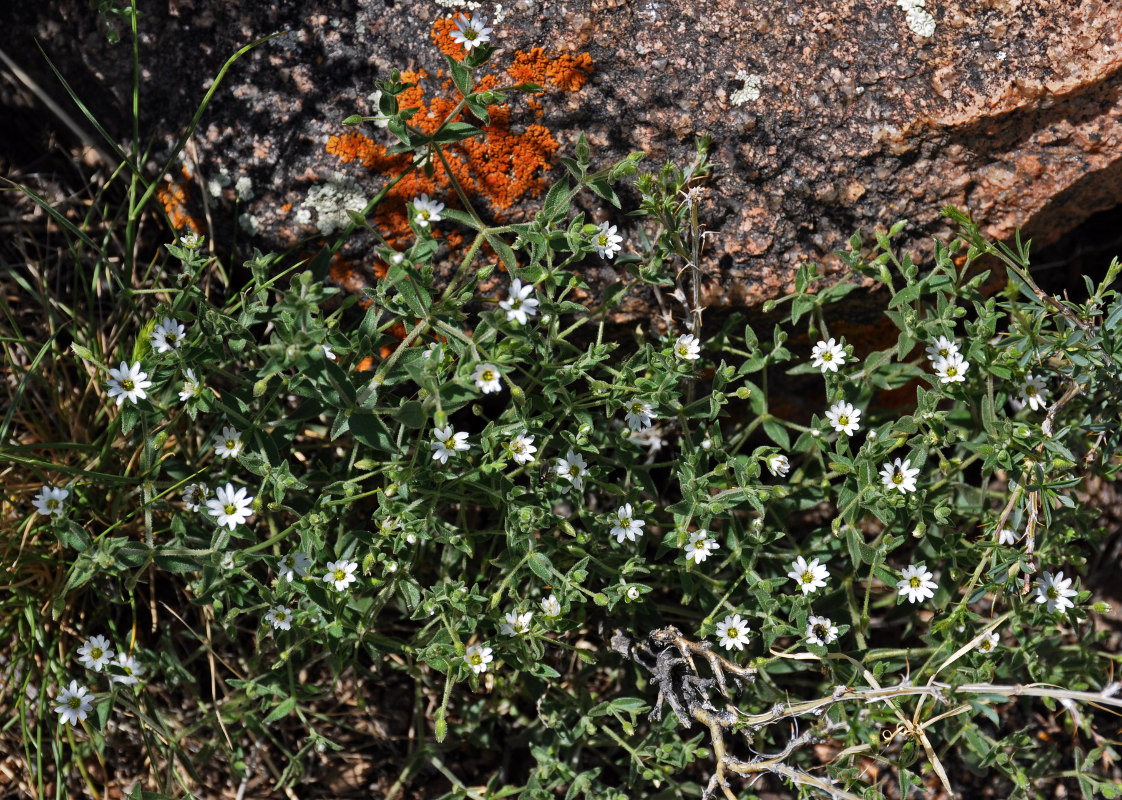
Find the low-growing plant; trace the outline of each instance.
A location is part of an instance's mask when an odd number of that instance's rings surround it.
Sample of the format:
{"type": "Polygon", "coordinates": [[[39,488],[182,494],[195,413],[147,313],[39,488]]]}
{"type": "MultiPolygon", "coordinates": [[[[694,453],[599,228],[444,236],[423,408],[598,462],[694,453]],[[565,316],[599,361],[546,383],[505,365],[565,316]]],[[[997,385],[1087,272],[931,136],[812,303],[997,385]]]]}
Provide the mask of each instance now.
{"type": "Polygon", "coordinates": [[[1040,797],[1060,783],[1087,796],[1117,796],[1114,743],[1103,730],[1120,700],[1108,635],[1081,577],[1106,536],[1085,480],[1118,477],[1122,312],[1116,259],[1083,301],[1053,298],[1033,282],[1027,242],[990,243],[964,213],[945,210],[960,232],[921,266],[893,245],[905,222],[837,254],[845,270],[828,278],[813,263],[799,266],[792,291],[756,313],[703,317],[705,186],[709,140],[699,138],[693,162],[640,172],[641,154],[599,167],[583,135],[533,217],[498,225],[483,218],[447,167],[448,148],[483,133],[489,106],[541,88],[528,83],[478,92],[472,75],[494,55],[482,27],[460,22],[467,57],[445,60],[460,99],[433,135],[412,128],[398,73],[379,83],[379,118],[398,142],[390,151],[415,154],[412,168],[446,175],[454,191],[410,204],[411,245],[395,251],[369,221],[391,181],[312,259],[256,252],[236,269],[195,233],[178,232],[149,266],[132,256],[152,183],[132,157],[125,238],[90,236],[122,222],[53,216],[73,245],[64,274],[5,265],[22,299],[3,297],[6,357],[16,374],[0,434],[8,475],[3,499],[9,579],[1,624],[8,649],[0,698],[31,796],[100,795],[118,780],[133,797],[207,796],[214,767],[235,783],[264,768],[275,790],[300,788],[305,772],[362,730],[337,699],[379,685],[409,689],[368,710],[379,718],[404,705],[412,743],[386,793],[400,798],[432,773],[447,780],[447,798],[754,797],[762,779],[809,796],[880,798],[939,791],[968,797],[982,778],[1009,796],[1040,797]],[[358,236],[371,242],[386,276],[356,295],[325,282],[331,257],[358,236]],[[840,308],[857,291],[883,298],[890,335],[855,348],[840,308]],[[660,310],[652,325],[627,336],[612,311],[636,295],[660,310]],[[592,220],[579,204],[602,201],[623,212],[621,196],[637,196],[630,229],[592,220]],[[619,278],[583,304],[589,262],[612,266],[619,278]],[[456,747],[513,754],[493,767],[451,762],[456,747]],[[436,225],[464,230],[468,247],[455,253],[432,235],[436,225]],[[130,747],[140,768],[127,776],[113,761],[130,747]],[[119,271],[104,270],[113,248],[124,245],[119,271]]]}

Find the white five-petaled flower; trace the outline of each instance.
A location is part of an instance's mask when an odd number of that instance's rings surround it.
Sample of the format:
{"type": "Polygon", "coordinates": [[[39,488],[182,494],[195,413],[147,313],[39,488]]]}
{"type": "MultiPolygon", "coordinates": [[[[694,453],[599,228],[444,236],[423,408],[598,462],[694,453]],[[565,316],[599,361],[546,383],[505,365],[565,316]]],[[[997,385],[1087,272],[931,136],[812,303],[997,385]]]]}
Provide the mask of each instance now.
{"type": "Polygon", "coordinates": [[[766,464],[768,469],[773,476],[780,477],[785,476],[789,473],[790,465],[788,458],[782,454],[773,454],[767,458],[766,464]]]}
{"type": "Polygon", "coordinates": [[[841,401],[833,405],[826,413],[827,418],[835,430],[851,437],[859,427],[859,423],[862,412],[846,401],[841,401]]]}
{"type": "Polygon", "coordinates": [[[79,661],[87,668],[99,672],[110,662],[114,654],[108,639],[100,635],[96,635],[85,640],[84,644],[78,649],[79,661]]]}
{"type": "Polygon", "coordinates": [[[217,455],[224,459],[235,457],[240,453],[244,446],[241,440],[241,434],[233,426],[224,426],[220,435],[216,435],[214,441],[215,451],[217,455]]]}
{"type": "Polygon", "coordinates": [[[429,443],[433,451],[433,459],[440,461],[442,465],[447,463],[448,458],[454,455],[458,451],[465,451],[470,448],[467,432],[456,432],[450,424],[445,429],[435,428],[433,432],[434,441],[429,443]]]}
{"type": "Polygon", "coordinates": [[[820,564],[818,558],[813,558],[809,563],[800,555],[791,565],[790,571],[786,575],[797,582],[804,596],[826,586],[829,573],[825,565],[820,564]]]}
{"type": "Polygon", "coordinates": [[[627,407],[626,420],[630,429],[636,431],[651,427],[658,414],[654,413],[652,404],[641,400],[634,400],[627,407]]]}
{"type": "Polygon", "coordinates": [[[336,361],[337,357],[331,348],[327,343],[316,346],[321,351],[325,358],[331,361],[336,361]]]}
{"type": "Polygon", "coordinates": [[[475,382],[477,387],[485,394],[497,392],[501,391],[501,385],[500,381],[501,373],[495,365],[488,363],[482,363],[476,365],[472,378],[475,382]]]}
{"type": "Polygon", "coordinates": [[[1045,571],[1042,579],[1038,580],[1034,588],[1035,600],[1038,604],[1047,604],[1047,612],[1058,611],[1062,613],[1068,608],[1074,607],[1074,603],[1070,599],[1079,593],[1075,590],[1070,588],[1072,584],[1072,579],[1063,577],[1062,571],[1055,574],[1045,571]]]}
{"type": "Polygon", "coordinates": [[[644,520],[633,518],[633,511],[631,503],[626,503],[618,508],[616,512],[617,521],[610,533],[617,537],[617,542],[622,543],[625,538],[633,542],[643,535],[644,520]]]}
{"type": "Polygon", "coordinates": [[[820,341],[812,348],[812,366],[819,367],[823,374],[828,371],[837,372],[839,366],[843,365],[846,361],[843,347],[833,337],[826,341],[820,341]]]}
{"type": "Polygon", "coordinates": [[[306,576],[311,563],[309,555],[303,552],[292,552],[282,557],[278,562],[278,566],[279,578],[287,581],[292,582],[296,576],[302,578],[306,576]]]}
{"type": "Polygon", "coordinates": [[[636,601],[640,599],[641,594],[639,588],[633,585],[627,588],[625,595],[628,601],[636,601]]]}
{"type": "Polygon", "coordinates": [[[1020,388],[1022,404],[1027,405],[1034,411],[1048,408],[1047,397],[1049,393],[1044,379],[1029,373],[1020,388]]]}
{"type": "Polygon", "coordinates": [[[185,506],[187,510],[194,512],[198,511],[201,505],[205,503],[209,494],[209,489],[203,484],[189,484],[183,491],[182,495],[185,506]]]}
{"type": "Polygon", "coordinates": [[[730,614],[725,617],[723,621],[716,625],[716,634],[720,640],[720,644],[727,649],[741,650],[749,641],[750,630],[745,620],[738,614],[730,614]]]}
{"type": "Polygon", "coordinates": [[[456,22],[456,27],[450,34],[453,41],[463,46],[466,52],[488,42],[493,29],[486,26],[486,18],[480,15],[474,15],[469,19],[465,14],[460,14],[456,22]]]}
{"type": "Polygon", "coordinates": [[[693,559],[695,563],[700,564],[707,559],[711,552],[719,549],[720,545],[715,539],[710,537],[709,533],[705,528],[691,533],[689,541],[685,546],[685,556],[687,560],[693,559]]]}
{"type": "Polygon", "coordinates": [[[208,512],[216,518],[219,526],[226,525],[231,531],[239,524],[246,522],[247,518],[253,513],[252,508],[254,497],[247,495],[247,489],[243,487],[235,488],[232,483],[227,482],[226,486],[217,488],[216,497],[207,501],[208,512]]]}
{"type": "Polygon", "coordinates": [[[900,595],[906,595],[909,602],[914,603],[921,602],[925,599],[933,597],[937,585],[932,579],[934,574],[926,569],[924,562],[914,565],[910,565],[901,572],[901,578],[897,584],[897,590],[900,595]]]}
{"type": "Polygon", "coordinates": [[[273,625],[274,629],[290,630],[291,626],[292,614],[285,606],[278,605],[271,608],[265,615],[264,619],[273,625]]]}
{"type": "Polygon", "coordinates": [[[178,349],[186,333],[184,326],[175,319],[165,316],[154,328],[150,338],[152,347],[159,353],[163,353],[173,349],[178,349]]]}
{"type": "Polygon", "coordinates": [[[959,353],[959,349],[956,342],[952,339],[945,336],[939,336],[933,343],[928,346],[926,351],[928,359],[933,363],[959,353]]]}
{"type": "Polygon", "coordinates": [[[512,281],[509,291],[509,295],[507,299],[499,302],[500,308],[506,312],[507,321],[517,321],[519,325],[526,325],[529,317],[536,316],[539,301],[532,296],[534,289],[532,284],[523,285],[520,279],[516,278],[512,281]]]}
{"type": "Polygon", "coordinates": [[[430,199],[426,193],[413,200],[413,204],[415,211],[414,222],[422,227],[427,227],[432,222],[442,221],[441,213],[445,207],[442,202],[430,199]]]}
{"type": "Polygon", "coordinates": [[[976,646],[976,649],[985,654],[990,654],[995,650],[999,643],[999,636],[995,630],[982,637],[976,646]]]}
{"type": "Polygon", "coordinates": [[[472,669],[473,673],[478,674],[485,673],[488,668],[488,664],[493,661],[492,649],[484,644],[474,644],[467,647],[463,658],[465,663],[472,669]]]}
{"type": "Polygon", "coordinates": [[[564,458],[558,458],[555,470],[558,475],[569,480],[573,488],[577,491],[583,490],[583,479],[588,473],[587,464],[584,460],[582,455],[569,450],[564,458]]]}
{"type": "Polygon", "coordinates": [[[534,460],[534,454],[537,450],[533,443],[535,438],[524,431],[508,443],[507,448],[514,460],[519,464],[528,464],[534,460]]]}
{"type": "Polygon", "coordinates": [[[691,334],[682,334],[676,341],[674,347],[674,351],[677,357],[689,361],[698,360],[700,357],[700,341],[691,334]]]}
{"type": "Polygon", "coordinates": [[[119,368],[109,368],[108,398],[116,397],[116,405],[121,406],[126,399],[135,404],[140,399],[145,399],[147,395],[145,390],[152,385],[147,373],[141,370],[141,364],[138,360],[130,366],[126,362],[122,361],[119,368]]]}
{"type": "Polygon", "coordinates": [[[966,373],[971,363],[964,360],[960,353],[955,353],[946,358],[942,358],[934,362],[933,366],[936,374],[942,383],[964,382],[966,373]]]}
{"type": "Polygon", "coordinates": [[[820,646],[826,646],[837,640],[838,634],[838,629],[829,618],[811,615],[808,619],[807,626],[804,636],[808,643],[820,646]]]}
{"type": "Polygon", "coordinates": [[[189,368],[184,370],[184,379],[183,386],[179,393],[180,402],[186,402],[192,398],[200,396],[202,392],[202,385],[195,375],[193,369],[189,368]]]}
{"type": "Polygon", "coordinates": [[[892,463],[885,463],[880,473],[883,485],[889,489],[896,489],[903,494],[916,491],[916,478],[919,473],[919,468],[911,468],[909,459],[902,459],[898,458],[892,463]]]}
{"type": "Polygon", "coordinates": [[[444,356],[444,350],[442,345],[438,342],[434,342],[429,344],[422,354],[424,359],[439,365],[443,362],[444,356]]]}
{"type": "Polygon", "coordinates": [[[617,234],[617,227],[605,221],[600,224],[600,230],[593,237],[593,245],[598,255],[604,258],[613,258],[615,254],[621,250],[622,237],[617,234]]]}
{"type": "Polygon", "coordinates": [[[86,687],[80,686],[76,680],[72,680],[68,688],[61,688],[56,698],[55,710],[60,716],[60,723],[64,721],[72,725],[85,720],[88,714],[92,709],[92,702],[93,698],[86,687]]]}
{"type": "Polygon", "coordinates": [[[189,249],[196,249],[201,243],[200,235],[193,231],[189,231],[179,238],[180,243],[185,247],[189,249]]]}
{"type": "Polygon", "coordinates": [[[561,615],[561,606],[555,594],[551,594],[550,596],[541,600],[541,605],[543,612],[547,617],[555,618],[561,615]]]}
{"type": "Polygon", "coordinates": [[[329,562],[326,566],[326,574],[322,576],[322,580],[329,585],[333,585],[335,589],[341,592],[346,591],[349,585],[357,580],[357,576],[354,574],[358,566],[357,562],[341,559],[337,561],[329,562]]]}
{"type": "Polygon", "coordinates": [[[136,685],[139,681],[139,677],[143,674],[144,670],[139,661],[133,656],[122,651],[118,653],[115,665],[124,675],[111,674],[111,681],[125,685],[132,686],[136,685]]]}
{"type": "Polygon", "coordinates": [[[1001,545],[1014,545],[1017,540],[1016,532],[1007,528],[1003,528],[1000,532],[998,538],[998,543],[1001,545]]]}
{"type": "Polygon", "coordinates": [[[500,630],[503,635],[522,635],[528,633],[530,629],[530,624],[533,615],[532,612],[525,612],[521,614],[515,611],[505,613],[505,621],[500,624],[500,630]]]}
{"type": "Polygon", "coordinates": [[[39,515],[48,516],[52,515],[61,516],[64,510],[64,503],[69,494],[70,490],[44,485],[36,497],[32,501],[39,515]]]}

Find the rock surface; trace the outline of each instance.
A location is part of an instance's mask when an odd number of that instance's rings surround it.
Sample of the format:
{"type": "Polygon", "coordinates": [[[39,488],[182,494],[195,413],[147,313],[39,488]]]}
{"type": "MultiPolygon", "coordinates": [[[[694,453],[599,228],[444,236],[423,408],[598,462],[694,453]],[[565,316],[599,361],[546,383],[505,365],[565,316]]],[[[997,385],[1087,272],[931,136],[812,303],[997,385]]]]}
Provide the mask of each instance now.
{"type": "MultiPolygon", "coordinates": [[[[645,149],[652,161],[689,159],[694,134],[711,133],[715,170],[700,209],[713,235],[706,256],[708,305],[752,306],[787,290],[802,259],[834,264],[832,255],[856,228],[886,227],[901,217],[913,221],[904,244],[925,255],[930,235],[944,232],[937,211],[948,202],[969,209],[991,235],[1006,238],[1022,226],[1039,246],[1049,243],[1093,213],[1122,202],[1122,4],[1093,0],[645,0],[518,0],[504,3],[493,63],[504,68],[540,50],[538,68],[562,73],[539,102],[511,102],[509,131],[508,150],[479,152],[492,161],[529,159],[523,188],[505,207],[489,194],[491,213],[513,217],[553,175],[545,168],[585,131],[602,163],[645,149]]],[[[241,215],[240,238],[253,234],[262,248],[281,249],[317,235],[317,218],[305,201],[314,188],[334,181],[339,195],[371,196],[386,176],[326,150],[331,137],[347,133],[340,121],[351,113],[372,113],[373,82],[394,67],[427,71],[421,82],[432,111],[443,80],[434,23],[453,16],[455,0],[338,0],[237,4],[213,0],[141,1],[142,131],[158,131],[157,151],[183,129],[223,61],[246,42],[279,30],[294,31],[236,63],[196,132],[181,183],[164,200],[186,200],[185,214],[201,215],[204,196],[215,219],[241,215]]],[[[53,83],[30,37],[35,37],[107,127],[126,139],[130,60],[128,41],[111,47],[86,0],[51,0],[38,4],[9,4],[0,17],[13,34],[5,48],[18,64],[49,87],[53,83]]],[[[614,277],[611,265],[590,264],[593,283],[614,277]]],[[[387,133],[371,126],[362,130],[375,145],[391,143],[387,133]]],[[[482,191],[500,176],[475,173],[482,191]]],[[[386,171],[394,166],[380,156],[369,162],[386,171]]]]}

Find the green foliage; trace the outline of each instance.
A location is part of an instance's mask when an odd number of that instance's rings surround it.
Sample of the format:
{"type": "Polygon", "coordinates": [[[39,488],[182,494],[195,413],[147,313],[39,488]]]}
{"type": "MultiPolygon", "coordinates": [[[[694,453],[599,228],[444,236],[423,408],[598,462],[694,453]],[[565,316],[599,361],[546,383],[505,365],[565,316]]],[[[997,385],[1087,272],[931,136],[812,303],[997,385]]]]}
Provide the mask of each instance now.
{"type": "MultiPolygon", "coordinates": [[[[1082,303],[1050,297],[1032,281],[1027,243],[990,243],[960,211],[946,210],[961,232],[922,266],[892,244],[905,223],[838,254],[848,270],[829,282],[810,263],[798,267],[792,293],[768,303],[774,325],[738,312],[701,327],[703,181],[710,168],[704,138],[692,163],[639,173],[639,154],[600,168],[584,137],[529,221],[489,226],[465,202],[434,224],[464,228],[471,242],[450,279],[437,281],[439,247],[425,228],[401,254],[379,248],[387,274],[359,298],[323,282],[329,247],[308,263],[257,252],[241,264],[242,285],[225,284],[226,270],[200,241],[169,242],[149,283],[112,289],[125,310],[109,339],[75,319],[73,348],[13,333],[10,339],[76,374],[89,375],[88,442],[47,441],[29,453],[4,419],[4,454],[68,493],[62,514],[39,514],[23,494],[16,528],[45,534],[17,563],[17,573],[57,557],[60,571],[46,598],[51,635],[36,629],[34,593],[18,588],[2,631],[14,639],[4,708],[26,733],[28,763],[52,759],[62,773],[106,748],[106,720],[129,719],[160,759],[159,794],[138,789],[133,797],[187,796],[199,765],[167,703],[189,700],[207,710],[205,751],[245,765],[222,731],[243,728],[288,759],[277,785],[291,785],[332,736],[320,705],[342,679],[411,685],[436,708],[417,730],[418,755],[451,782],[449,797],[479,797],[441,759],[453,741],[494,748],[516,733],[533,758],[517,787],[488,775],[488,796],[609,798],[701,795],[717,754],[710,735],[650,712],[661,700],[636,666],[608,649],[614,628],[638,638],[669,624],[720,649],[729,614],[740,614],[753,632],[746,650],[722,650],[759,676],[733,703],[757,753],[783,751],[789,727],[750,722],[786,703],[822,701],[799,720],[837,746],[829,758],[795,747],[772,773],[809,787],[812,768],[856,796],[881,797],[858,757],[884,761],[903,795],[928,771],[1001,772],[1012,794],[1030,796],[1041,782],[1071,778],[1086,796],[1116,792],[1103,765],[1115,757],[1085,700],[1104,695],[1113,662],[1078,579],[1106,535],[1082,494],[1089,476],[1118,477],[1122,308],[1116,260],[1082,303]],[[618,280],[589,304],[574,302],[603,231],[573,206],[603,200],[620,209],[623,181],[641,198],[618,280]],[[839,304],[872,284],[883,291],[894,334],[873,345],[844,341],[839,304]],[[665,331],[641,330],[628,340],[610,326],[610,309],[664,290],[682,306],[665,331]],[[104,632],[145,669],[136,688],[120,682],[122,670],[86,671],[75,655],[84,638],[104,632]],[[27,688],[54,695],[74,677],[96,691],[97,711],[72,730],[27,688]],[[1097,744],[1069,755],[1020,730],[1039,705],[1056,714],[1063,736],[1097,744]],[[144,398],[114,402],[108,369],[138,361],[152,384],[144,398]],[[503,267],[501,305],[478,289],[494,268],[476,257],[486,243],[503,267]],[[204,698],[198,666],[209,658],[227,690],[222,703],[204,698]],[[822,410],[805,418],[782,413],[789,385],[822,410]],[[824,585],[806,589],[796,557],[825,566],[824,585]],[[831,421],[843,401],[861,413],[852,436],[831,421]],[[902,571],[921,564],[929,571],[912,603],[902,571]],[[154,335],[169,318],[185,333],[163,351],[154,335]],[[945,336],[963,361],[927,357],[945,336]],[[166,586],[183,605],[145,610],[166,586]],[[692,558],[702,528],[719,547],[692,558]],[[993,266],[1006,273],[1005,289],[988,295],[993,266]],[[1062,688],[1066,694],[1016,692],[1029,684],[1062,688]],[[237,656],[222,668],[212,660],[219,645],[237,656]],[[902,407],[885,408],[886,392],[905,396],[902,407]],[[323,682],[298,677],[314,665],[323,682]]],[[[396,102],[399,75],[381,84],[381,109],[400,148],[441,159],[444,146],[481,133],[457,114],[499,100],[474,95],[473,73],[492,53],[484,48],[448,68],[463,101],[433,136],[422,136],[396,102]]],[[[361,233],[384,188],[346,234],[361,233]]],[[[37,384],[29,367],[16,400],[37,384]]]]}

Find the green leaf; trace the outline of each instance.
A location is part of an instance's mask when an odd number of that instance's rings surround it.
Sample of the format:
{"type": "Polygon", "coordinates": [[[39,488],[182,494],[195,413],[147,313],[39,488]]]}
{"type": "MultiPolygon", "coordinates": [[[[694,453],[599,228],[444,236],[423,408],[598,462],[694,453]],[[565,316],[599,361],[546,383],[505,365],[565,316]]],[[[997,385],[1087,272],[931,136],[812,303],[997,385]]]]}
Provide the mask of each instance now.
{"type": "Polygon", "coordinates": [[[409,428],[416,429],[421,429],[426,423],[427,419],[423,405],[418,401],[412,400],[404,403],[398,408],[391,412],[392,418],[409,428]]]}
{"type": "Polygon", "coordinates": [[[294,697],[289,697],[281,701],[263,720],[266,725],[277,721],[289,715],[295,709],[296,701],[294,697]]]}
{"type": "Polygon", "coordinates": [[[458,142],[482,134],[483,130],[468,123],[458,122],[451,122],[446,124],[433,136],[431,141],[435,143],[446,144],[458,142]]]}
{"type": "Polygon", "coordinates": [[[464,97],[472,94],[474,87],[472,72],[462,61],[458,61],[452,58],[448,55],[444,53],[444,57],[448,65],[453,81],[457,88],[464,97]]]}
{"type": "Polygon", "coordinates": [[[527,563],[530,568],[539,578],[548,583],[554,579],[551,562],[548,558],[539,552],[530,552],[527,563]]]}
{"type": "Polygon", "coordinates": [[[67,520],[57,528],[57,533],[60,543],[64,546],[82,552],[86,551],[90,548],[92,543],[88,534],[79,524],[72,520],[67,520]]]}
{"type": "Polygon", "coordinates": [[[181,549],[158,549],[153,556],[154,563],[162,569],[174,573],[186,573],[196,571],[202,567],[197,553],[181,549]]]}
{"type": "Polygon", "coordinates": [[[485,237],[488,243],[498,254],[508,272],[513,275],[517,274],[518,268],[517,260],[513,250],[500,236],[489,231],[484,231],[485,237]]]}

